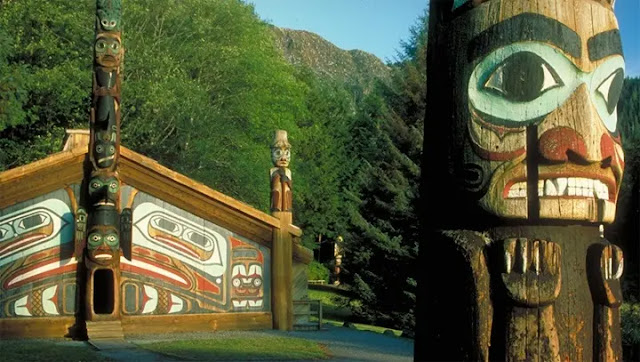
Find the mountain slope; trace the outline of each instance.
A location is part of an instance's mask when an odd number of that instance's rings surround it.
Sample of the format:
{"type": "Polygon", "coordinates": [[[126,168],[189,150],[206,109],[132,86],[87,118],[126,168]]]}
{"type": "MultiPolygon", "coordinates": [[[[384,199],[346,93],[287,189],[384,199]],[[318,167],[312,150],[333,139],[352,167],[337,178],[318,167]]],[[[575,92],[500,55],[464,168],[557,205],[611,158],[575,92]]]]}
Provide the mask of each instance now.
{"type": "Polygon", "coordinates": [[[274,27],[272,27],[277,46],[281,49],[286,60],[296,66],[302,65],[311,68],[319,75],[348,83],[355,82],[361,85],[366,90],[370,89],[375,79],[380,79],[386,82],[390,77],[390,68],[374,55],[360,50],[343,50],[316,34],[306,31],[274,27]]]}

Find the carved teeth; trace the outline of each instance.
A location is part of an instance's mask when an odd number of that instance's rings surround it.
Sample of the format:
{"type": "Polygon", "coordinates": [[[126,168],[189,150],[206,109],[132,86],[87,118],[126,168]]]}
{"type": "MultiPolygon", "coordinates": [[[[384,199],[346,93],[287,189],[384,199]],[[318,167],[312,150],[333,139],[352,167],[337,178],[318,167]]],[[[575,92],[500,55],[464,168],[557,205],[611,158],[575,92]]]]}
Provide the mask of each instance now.
{"type": "MultiPolygon", "coordinates": [[[[541,180],[538,181],[538,197],[545,197],[572,196],[579,196],[587,198],[595,198],[603,200],[609,200],[609,190],[607,185],[599,180],[577,177],[559,177],[561,178],[541,180]]],[[[509,189],[507,193],[507,198],[523,198],[527,196],[527,182],[515,182],[509,189]]]]}
{"type": "Polygon", "coordinates": [[[557,196],[558,194],[555,185],[552,180],[547,180],[545,181],[544,194],[546,196],[557,196]]]}

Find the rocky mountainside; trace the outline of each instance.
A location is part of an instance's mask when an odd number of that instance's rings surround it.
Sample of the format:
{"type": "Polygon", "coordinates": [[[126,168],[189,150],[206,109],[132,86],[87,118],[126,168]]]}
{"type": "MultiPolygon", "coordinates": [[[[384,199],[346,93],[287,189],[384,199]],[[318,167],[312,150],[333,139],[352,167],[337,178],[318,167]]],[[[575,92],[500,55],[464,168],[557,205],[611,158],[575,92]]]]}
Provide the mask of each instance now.
{"type": "Polygon", "coordinates": [[[295,65],[301,65],[308,66],[321,76],[325,76],[348,84],[354,81],[362,86],[366,90],[372,86],[376,78],[386,81],[390,76],[390,68],[374,55],[360,50],[343,50],[316,34],[306,31],[274,27],[272,27],[277,45],[283,52],[285,59],[295,65]]]}

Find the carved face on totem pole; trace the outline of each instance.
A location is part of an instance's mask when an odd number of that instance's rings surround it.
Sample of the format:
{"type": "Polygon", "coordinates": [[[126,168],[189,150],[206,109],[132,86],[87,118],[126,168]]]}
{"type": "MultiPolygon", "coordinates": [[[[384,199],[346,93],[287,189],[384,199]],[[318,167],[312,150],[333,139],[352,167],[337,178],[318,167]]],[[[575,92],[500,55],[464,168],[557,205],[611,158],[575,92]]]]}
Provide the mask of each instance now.
{"type": "Polygon", "coordinates": [[[452,161],[458,175],[463,175],[464,189],[475,193],[480,207],[490,214],[506,218],[537,220],[542,219],[576,220],[608,223],[613,221],[624,165],[624,159],[617,123],[616,107],[621,90],[625,67],[617,23],[609,0],[594,1],[584,0],[511,0],[465,1],[455,0],[453,28],[464,29],[462,33],[451,34],[449,41],[456,54],[450,54],[454,80],[453,112],[456,123],[453,127],[456,140],[465,139],[463,151],[455,151],[452,161]]]}
{"type": "Polygon", "coordinates": [[[95,133],[94,152],[94,158],[100,168],[105,168],[110,167],[113,165],[116,155],[116,133],[114,129],[110,131],[99,131],[95,133]]]}
{"type": "Polygon", "coordinates": [[[121,59],[123,53],[119,36],[107,33],[98,34],[95,44],[95,60],[98,65],[105,67],[116,67],[120,65],[121,59]]]}
{"type": "Polygon", "coordinates": [[[96,14],[97,18],[98,29],[102,29],[104,31],[119,31],[121,28],[121,4],[120,0],[102,0],[97,2],[97,6],[98,5],[96,14]]]}
{"type": "Polygon", "coordinates": [[[278,130],[280,131],[276,131],[275,137],[271,148],[272,154],[272,161],[275,167],[288,167],[289,165],[291,154],[291,146],[288,141],[286,131],[278,130]]]}
{"type": "Polygon", "coordinates": [[[119,236],[117,228],[112,225],[96,225],[89,230],[87,240],[87,248],[88,258],[95,263],[102,265],[109,265],[116,261],[119,257],[119,236]]]}
{"type": "Polygon", "coordinates": [[[119,197],[119,190],[120,184],[116,174],[97,174],[90,181],[88,190],[91,203],[94,207],[102,207],[107,206],[112,207],[116,207],[116,202],[119,197]]]}

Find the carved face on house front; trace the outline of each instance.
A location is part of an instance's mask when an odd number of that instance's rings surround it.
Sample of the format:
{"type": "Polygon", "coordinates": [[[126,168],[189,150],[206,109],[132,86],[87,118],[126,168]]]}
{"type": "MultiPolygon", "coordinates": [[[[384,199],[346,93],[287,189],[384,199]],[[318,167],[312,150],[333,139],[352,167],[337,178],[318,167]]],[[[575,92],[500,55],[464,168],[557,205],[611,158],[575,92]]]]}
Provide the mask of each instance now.
{"type": "Polygon", "coordinates": [[[618,130],[616,108],[624,76],[624,62],[616,18],[609,5],[587,0],[490,0],[474,7],[466,4],[457,9],[459,15],[453,20],[452,28],[465,29],[463,34],[452,34],[450,42],[456,53],[450,54],[454,68],[454,111],[456,140],[464,139],[465,145],[453,158],[453,163],[466,189],[476,194],[480,206],[489,213],[502,217],[520,219],[552,219],[612,222],[624,167],[624,158],[618,130]]]}
{"type": "Polygon", "coordinates": [[[101,265],[108,265],[117,261],[119,257],[119,236],[117,228],[115,226],[107,225],[95,225],[88,231],[87,246],[88,258],[94,262],[101,265]]]}

